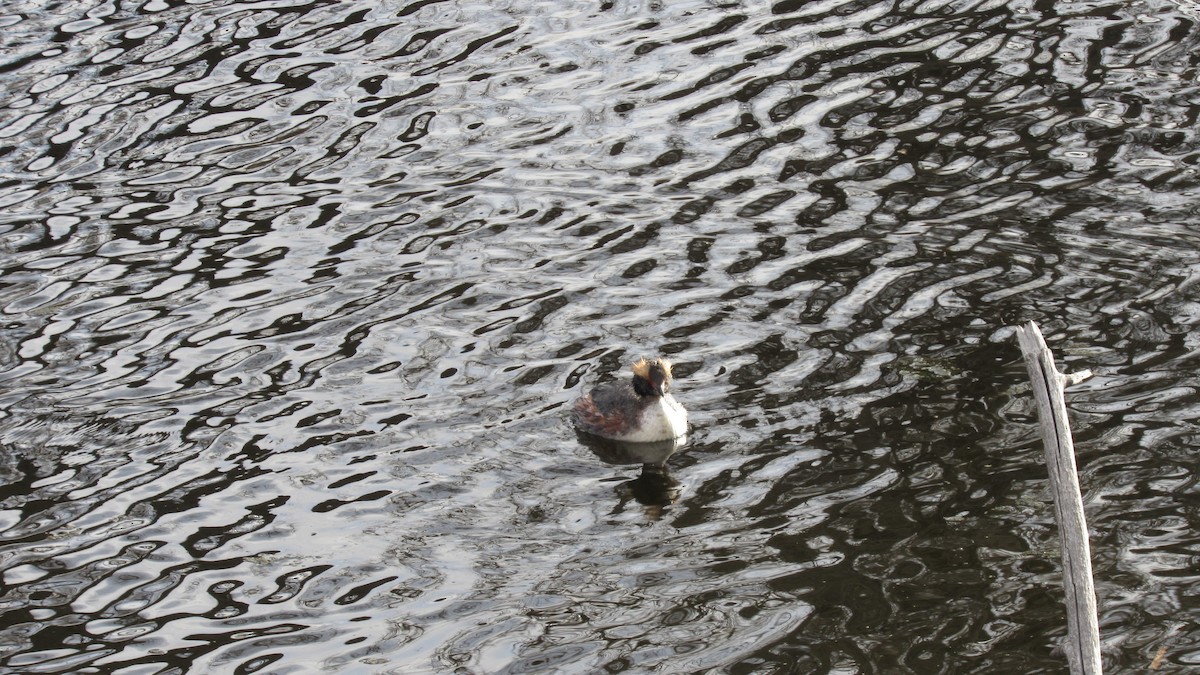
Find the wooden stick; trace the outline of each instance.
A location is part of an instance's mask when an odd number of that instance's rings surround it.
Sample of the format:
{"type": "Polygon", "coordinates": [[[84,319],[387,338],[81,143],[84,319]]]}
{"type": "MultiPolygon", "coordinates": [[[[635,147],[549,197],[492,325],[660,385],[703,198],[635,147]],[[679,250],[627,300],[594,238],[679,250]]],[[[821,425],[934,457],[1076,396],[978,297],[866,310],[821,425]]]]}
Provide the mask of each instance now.
{"type": "Polygon", "coordinates": [[[1017,329],[1018,339],[1033,386],[1054,500],[1056,519],[1060,532],[1068,626],[1066,650],[1071,674],[1076,675],[1100,675],[1101,669],[1097,608],[1090,562],[1090,548],[1072,440],[1064,397],[1064,386],[1081,381],[1091,375],[1088,370],[1070,377],[1057,372],[1052,355],[1037,325],[1031,322],[1017,329]]]}

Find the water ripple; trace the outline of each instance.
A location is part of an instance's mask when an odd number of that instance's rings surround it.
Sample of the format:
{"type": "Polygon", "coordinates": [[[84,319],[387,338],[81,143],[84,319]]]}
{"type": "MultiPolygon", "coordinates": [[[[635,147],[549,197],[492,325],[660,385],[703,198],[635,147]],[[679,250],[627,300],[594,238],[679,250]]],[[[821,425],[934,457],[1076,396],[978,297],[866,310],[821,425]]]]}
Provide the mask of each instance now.
{"type": "Polygon", "coordinates": [[[0,665],[18,672],[271,670],[308,666],[426,672],[725,670],[1028,672],[1062,667],[1050,648],[1062,633],[1055,551],[1033,416],[1008,326],[1038,319],[1067,368],[1090,367],[1097,376],[1072,392],[1111,670],[1193,664],[1193,631],[1173,620],[1195,584],[1188,452],[1196,426],[1197,253],[1196,14],[1181,3],[799,2],[708,4],[389,2],[372,4],[266,0],[240,3],[43,6],[18,0],[3,9],[0,159],[0,665]],[[687,444],[638,469],[576,440],[562,416],[575,393],[650,351],[670,355],[695,427],[687,444]]]}

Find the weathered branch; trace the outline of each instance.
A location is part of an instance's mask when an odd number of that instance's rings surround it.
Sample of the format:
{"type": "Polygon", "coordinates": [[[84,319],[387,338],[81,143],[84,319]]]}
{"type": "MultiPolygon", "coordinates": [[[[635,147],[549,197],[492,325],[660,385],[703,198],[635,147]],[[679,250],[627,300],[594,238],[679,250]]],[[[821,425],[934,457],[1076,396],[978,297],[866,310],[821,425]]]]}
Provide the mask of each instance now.
{"type": "Polygon", "coordinates": [[[1101,670],[1097,608],[1091,568],[1089,540],[1064,396],[1064,387],[1091,376],[1087,371],[1070,376],[1057,372],[1053,358],[1037,325],[1031,322],[1017,329],[1017,335],[1033,386],[1054,500],[1056,519],[1060,532],[1068,626],[1066,650],[1072,675],[1099,675],[1101,670]]]}

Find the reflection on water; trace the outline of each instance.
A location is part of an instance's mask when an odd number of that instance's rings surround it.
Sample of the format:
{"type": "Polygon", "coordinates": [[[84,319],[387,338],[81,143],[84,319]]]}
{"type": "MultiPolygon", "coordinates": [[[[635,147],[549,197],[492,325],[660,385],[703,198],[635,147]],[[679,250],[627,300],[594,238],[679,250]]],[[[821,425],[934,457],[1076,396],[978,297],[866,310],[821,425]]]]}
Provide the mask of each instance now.
{"type": "Polygon", "coordinates": [[[1031,405],[1008,325],[1036,319],[1066,368],[1092,367],[1097,376],[1072,391],[1109,669],[1179,671],[1200,662],[1200,634],[1185,619],[1197,597],[1193,444],[1200,418],[1193,326],[1200,320],[1197,206],[1200,16],[1188,2],[938,2],[380,2],[41,3],[13,0],[0,10],[0,613],[0,666],[14,672],[650,672],[1032,672],[1063,667],[1053,648],[1064,632],[1056,545],[1031,405]],[[627,467],[575,437],[563,416],[576,392],[641,352],[669,355],[695,428],[686,446],[627,467]]]}
{"type": "Polygon", "coordinates": [[[641,465],[641,471],[639,475],[620,484],[617,489],[620,495],[650,507],[647,511],[650,516],[656,519],[663,517],[663,508],[676,502],[680,497],[682,490],[680,481],[671,476],[667,461],[674,453],[686,445],[687,435],[670,440],[640,443],[623,442],[577,432],[578,441],[593,452],[603,463],[615,465],[641,465]]]}

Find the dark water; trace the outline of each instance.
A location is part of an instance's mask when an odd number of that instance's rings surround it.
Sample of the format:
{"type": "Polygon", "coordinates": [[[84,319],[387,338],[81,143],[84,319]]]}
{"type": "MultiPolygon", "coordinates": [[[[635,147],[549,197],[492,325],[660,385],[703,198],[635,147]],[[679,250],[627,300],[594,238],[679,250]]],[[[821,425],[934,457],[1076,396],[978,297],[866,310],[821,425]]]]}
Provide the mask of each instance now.
{"type": "Polygon", "coordinates": [[[1106,666],[1110,672],[1183,672],[1200,665],[1200,504],[1194,445],[1200,432],[1200,179],[1200,9],[1192,2],[871,2],[449,2],[43,2],[8,0],[0,11],[0,612],[0,668],[19,673],[470,673],[597,672],[864,673],[1063,672],[1063,616],[1057,545],[1031,401],[1010,326],[1038,320],[1064,368],[1097,373],[1070,393],[1093,542],[1106,666]],[[580,441],[563,420],[568,401],[644,353],[676,360],[676,391],[696,425],[685,446],[650,458],[580,441]]]}

